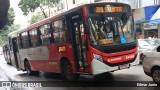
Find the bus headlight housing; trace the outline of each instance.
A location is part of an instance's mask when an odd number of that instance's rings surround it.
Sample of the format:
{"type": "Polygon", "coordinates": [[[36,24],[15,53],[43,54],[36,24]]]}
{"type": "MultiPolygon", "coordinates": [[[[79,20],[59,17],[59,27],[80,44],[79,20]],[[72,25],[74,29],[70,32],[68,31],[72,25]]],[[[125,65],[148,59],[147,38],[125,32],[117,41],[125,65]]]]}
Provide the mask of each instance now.
{"type": "Polygon", "coordinates": [[[102,56],[97,54],[93,54],[93,57],[98,60],[102,62],[103,62],[102,56]]]}

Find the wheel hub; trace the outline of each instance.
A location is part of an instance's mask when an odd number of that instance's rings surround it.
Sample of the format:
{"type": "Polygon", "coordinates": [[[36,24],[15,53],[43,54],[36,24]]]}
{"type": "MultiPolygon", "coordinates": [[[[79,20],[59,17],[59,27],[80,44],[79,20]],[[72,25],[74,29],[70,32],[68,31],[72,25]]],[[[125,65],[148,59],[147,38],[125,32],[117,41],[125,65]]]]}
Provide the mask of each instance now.
{"type": "Polygon", "coordinates": [[[156,82],[160,83],[160,71],[159,70],[155,70],[153,74],[153,78],[156,82]]]}

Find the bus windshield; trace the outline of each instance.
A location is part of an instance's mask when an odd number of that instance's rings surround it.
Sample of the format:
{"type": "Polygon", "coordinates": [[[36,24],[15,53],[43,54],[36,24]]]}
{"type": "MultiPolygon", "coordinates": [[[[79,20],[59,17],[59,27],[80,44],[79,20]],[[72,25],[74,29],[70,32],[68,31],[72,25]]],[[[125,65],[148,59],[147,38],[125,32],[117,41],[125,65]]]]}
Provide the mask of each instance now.
{"type": "Polygon", "coordinates": [[[95,45],[104,45],[119,44],[123,44],[127,43],[132,42],[135,40],[134,28],[133,21],[133,16],[130,15],[126,15],[124,12],[122,15],[116,16],[106,16],[101,14],[101,15],[93,17],[95,16],[93,16],[88,18],[89,25],[90,29],[90,33],[91,43],[95,45]]]}

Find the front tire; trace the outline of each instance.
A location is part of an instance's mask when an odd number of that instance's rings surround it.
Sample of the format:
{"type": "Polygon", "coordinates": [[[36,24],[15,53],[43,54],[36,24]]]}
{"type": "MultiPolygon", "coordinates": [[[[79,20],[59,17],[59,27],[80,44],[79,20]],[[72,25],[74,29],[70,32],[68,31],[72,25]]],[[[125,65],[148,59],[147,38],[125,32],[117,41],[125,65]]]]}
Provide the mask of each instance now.
{"type": "Polygon", "coordinates": [[[152,71],[152,78],[155,83],[160,84],[160,67],[156,68],[155,67],[152,71]]]}
{"type": "Polygon", "coordinates": [[[78,79],[79,75],[80,74],[75,74],[73,71],[72,67],[69,61],[65,60],[62,65],[62,72],[65,79],[69,81],[73,81],[77,79],[78,79]]]}

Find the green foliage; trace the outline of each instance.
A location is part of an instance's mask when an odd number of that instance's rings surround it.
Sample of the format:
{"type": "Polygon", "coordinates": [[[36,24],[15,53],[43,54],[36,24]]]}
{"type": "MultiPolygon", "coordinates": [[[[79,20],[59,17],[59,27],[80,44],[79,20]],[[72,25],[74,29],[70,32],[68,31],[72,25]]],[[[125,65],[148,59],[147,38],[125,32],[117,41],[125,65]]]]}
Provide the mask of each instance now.
{"type": "Polygon", "coordinates": [[[4,26],[1,30],[0,28],[0,46],[1,46],[6,42],[8,33],[12,32],[13,31],[18,30],[20,27],[20,25],[17,25],[13,24],[15,19],[13,18],[15,18],[15,14],[14,13],[13,8],[10,8],[8,11],[8,22],[5,27],[4,26]]]}
{"type": "Polygon", "coordinates": [[[42,20],[45,18],[42,12],[39,12],[37,13],[31,17],[31,20],[29,20],[29,23],[32,24],[42,20]]]}
{"type": "Polygon", "coordinates": [[[1,28],[0,39],[0,46],[2,46],[7,40],[7,35],[11,32],[19,29],[20,27],[20,25],[17,25],[14,24],[6,26],[2,29],[1,28]]]}
{"type": "Polygon", "coordinates": [[[18,5],[24,13],[24,15],[28,15],[30,11],[31,12],[34,12],[36,8],[37,9],[40,5],[40,4],[39,0],[21,0],[18,5]]]}
{"type": "MultiPolygon", "coordinates": [[[[60,1],[58,0],[21,0],[18,5],[21,9],[22,10],[24,15],[28,15],[30,12],[34,12],[36,9],[40,8],[44,16],[47,17],[47,14],[46,16],[45,11],[46,7],[50,7],[46,9],[50,9],[52,7],[60,1]]],[[[51,10],[47,10],[49,11],[51,10]]]]}
{"type": "Polygon", "coordinates": [[[58,3],[60,0],[39,0],[42,4],[42,5],[46,6],[50,6],[51,7],[58,3]]]}
{"type": "Polygon", "coordinates": [[[7,25],[12,25],[13,24],[15,19],[14,20],[15,16],[13,8],[10,8],[8,11],[8,21],[7,25]]]}

